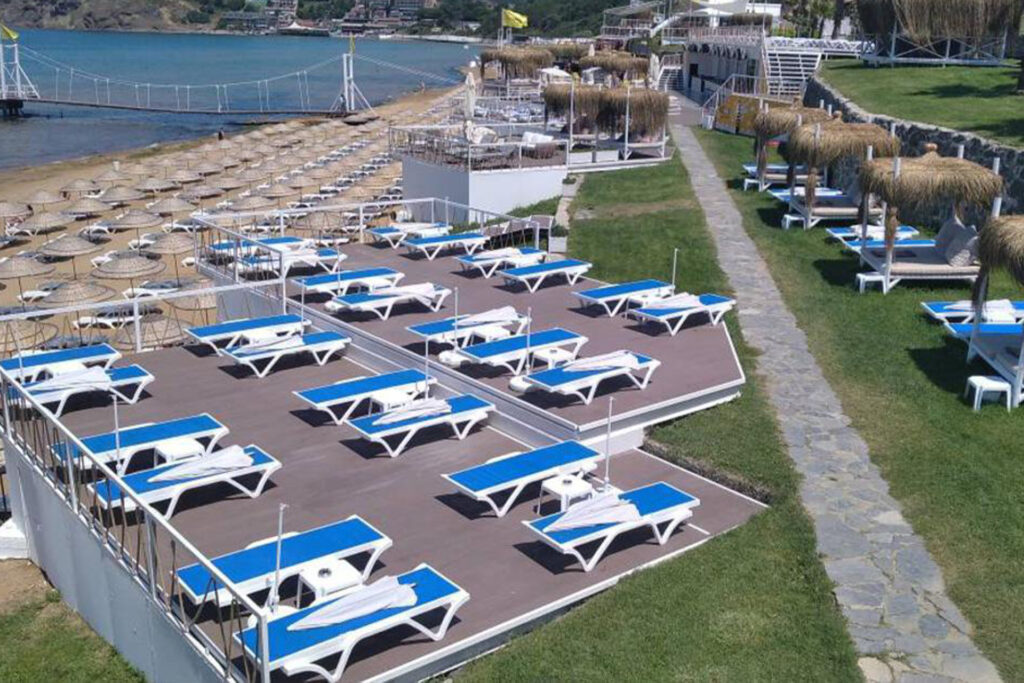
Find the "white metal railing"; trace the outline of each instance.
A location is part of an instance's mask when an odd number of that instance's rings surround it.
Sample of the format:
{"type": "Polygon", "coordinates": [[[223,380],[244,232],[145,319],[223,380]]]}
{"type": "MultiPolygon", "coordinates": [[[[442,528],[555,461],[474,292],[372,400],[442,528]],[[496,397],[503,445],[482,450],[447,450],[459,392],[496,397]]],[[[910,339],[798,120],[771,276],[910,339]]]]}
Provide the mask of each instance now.
{"type": "MultiPolygon", "coordinates": [[[[520,140],[501,140],[490,143],[472,143],[460,136],[445,134],[443,130],[433,127],[392,127],[389,132],[389,143],[392,154],[408,155],[429,163],[472,170],[517,169],[525,167],[550,166],[563,166],[569,164],[567,140],[559,139],[541,143],[524,143],[520,140]]],[[[501,135],[502,128],[508,134],[518,133],[530,124],[495,123],[487,125],[501,135]]]]}

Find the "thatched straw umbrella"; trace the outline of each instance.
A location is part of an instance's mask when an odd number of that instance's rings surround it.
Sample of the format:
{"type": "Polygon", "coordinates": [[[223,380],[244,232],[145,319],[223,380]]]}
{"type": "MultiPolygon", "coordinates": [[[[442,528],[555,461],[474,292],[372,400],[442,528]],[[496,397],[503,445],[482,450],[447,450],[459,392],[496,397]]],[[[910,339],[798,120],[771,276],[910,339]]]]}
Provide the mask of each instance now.
{"type": "Polygon", "coordinates": [[[254,211],[274,206],[275,202],[271,199],[257,195],[251,195],[247,197],[235,200],[231,204],[231,210],[236,211],[254,211]]]}
{"type": "Polygon", "coordinates": [[[190,187],[182,192],[179,197],[189,202],[195,202],[201,209],[203,200],[222,195],[225,192],[221,188],[204,184],[198,184],[190,187]]]}
{"type": "MultiPolygon", "coordinates": [[[[1024,285],[1024,215],[1010,215],[991,218],[980,232],[978,255],[982,266],[974,288],[973,298],[976,311],[980,309],[987,295],[988,279],[992,270],[1002,268],[1008,271],[1013,279],[1019,284],[1024,285]]],[[[975,319],[981,318],[976,314],[975,319]]]]}
{"type": "Polygon", "coordinates": [[[634,133],[641,136],[649,135],[663,130],[667,119],[669,101],[667,93],[641,88],[617,88],[603,90],[599,102],[600,109],[597,118],[598,126],[614,135],[617,131],[626,129],[625,119],[629,120],[627,135],[634,133]]]}
{"type": "Polygon", "coordinates": [[[164,216],[189,212],[196,210],[196,206],[179,197],[166,197],[150,205],[147,210],[151,213],[164,216]]]}
{"type": "Polygon", "coordinates": [[[577,61],[588,54],[589,50],[589,46],[585,44],[566,42],[555,42],[557,43],[546,44],[541,47],[550,52],[556,61],[565,62],[573,62],[577,61]]]}
{"type": "Polygon", "coordinates": [[[549,67],[554,64],[554,58],[551,52],[543,48],[525,47],[502,47],[495,49],[485,49],[480,54],[480,68],[481,78],[483,78],[486,65],[495,62],[499,63],[506,79],[517,78],[532,78],[539,69],[549,67]]]}
{"type": "Polygon", "coordinates": [[[866,33],[872,36],[885,37],[901,33],[917,43],[925,44],[941,39],[961,39],[976,42],[989,37],[1002,37],[1008,32],[1016,33],[1021,17],[1022,4],[1017,0],[988,0],[981,2],[974,0],[857,0],[858,16],[866,33]]]}
{"type": "Polygon", "coordinates": [[[167,180],[168,180],[180,185],[199,182],[202,180],[202,176],[198,173],[188,168],[180,168],[167,176],[167,180]]]}
{"type": "Polygon", "coordinates": [[[225,167],[220,163],[212,161],[202,161],[191,167],[192,171],[202,176],[212,175],[223,171],[225,167]]]}
{"type": "Polygon", "coordinates": [[[83,279],[81,280],[72,280],[62,284],[56,288],[44,299],[39,303],[43,308],[55,308],[106,301],[114,297],[117,293],[112,289],[91,280],[83,279]]]}
{"type": "Polygon", "coordinates": [[[804,200],[808,210],[813,210],[818,169],[826,168],[847,157],[862,159],[867,158],[869,148],[874,156],[895,156],[900,150],[900,141],[880,126],[868,123],[844,123],[838,111],[830,121],[802,125],[791,132],[786,149],[787,160],[791,163],[804,163],[808,166],[804,200]]]}
{"type": "Polygon", "coordinates": [[[73,221],[73,217],[62,213],[46,212],[37,212],[22,222],[21,227],[35,232],[42,233],[54,231],[63,228],[73,221]]]}
{"type": "Polygon", "coordinates": [[[63,209],[65,213],[77,216],[85,217],[94,216],[104,213],[112,208],[109,204],[97,199],[90,197],[81,197],[63,209]]]}
{"type": "Polygon", "coordinates": [[[92,274],[95,278],[117,280],[129,280],[129,292],[134,292],[134,284],[137,279],[148,278],[163,272],[167,265],[158,260],[150,259],[140,255],[130,255],[112,259],[93,269],[92,274]]]}
{"type": "MultiPolygon", "coordinates": [[[[794,98],[793,103],[785,107],[779,106],[766,108],[759,111],[754,121],[756,162],[759,177],[763,177],[767,164],[767,142],[772,138],[783,135],[787,135],[797,128],[803,125],[824,122],[831,118],[831,114],[825,109],[801,106],[799,98],[794,98]]],[[[789,175],[792,175],[793,165],[790,165],[789,175]]],[[[790,184],[792,184],[792,177],[789,178],[790,184]]]]}
{"type": "MultiPolygon", "coordinates": [[[[170,233],[159,236],[151,245],[144,247],[145,253],[161,256],[165,255],[172,256],[176,256],[184,253],[193,252],[195,248],[195,241],[193,237],[180,233],[170,233]]],[[[175,279],[180,281],[180,275],[178,267],[178,260],[173,258],[175,273],[175,279]]]]}
{"type": "MultiPolygon", "coordinates": [[[[603,89],[592,86],[577,86],[562,84],[554,84],[546,87],[542,94],[546,109],[546,113],[558,116],[564,116],[568,119],[571,111],[573,120],[583,120],[582,128],[594,127],[600,114],[603,89]]],[[[575,121],[569,121],[569,125],[575,128],[575,121]]]]}
{"type": "Polygon", "coordinates": [[[0,201],[0,228],[6,228],[10,219],[19,219],[31,214],[31,209],[25,204],[6,201],[0,201]]]}
{"type": "MultiPolygon", "coordinates": [[[[244,187],[248,184],[248,182],[236,176],[224,176],[211,181],[210,185],[224,191],[228,191],[244,187]]],[[[194,191],[194,187],[191,189],[194,191]]]]}
{"type": "Polygon", "coordinates": [[[136,189],[146,192],[155,193],[177,188],[177,184],[169,180],[153,177],[148,177],[135,186],[136,189]]]}
{"type": "Polygon", "coordinates": [[[61,188],[61,192],[68,196],[84,194],[97,191],[101,189],[97,183],[91,180],[85,179],[75,179],[61,188]]]}
{"type": "Polygon", "coordinates": [[[6,357],[39,347],[55,337],[59,331],[56,325],[27,320],[9,320],[0,323],[0,353],[6,357]]]}
{"type": "Polygon", "coordinates": [[[97,176],[93,179],[95,183],[103,185],[114,185],[118,183],[131,181],[131,177],[121,171],[111,168],[97,176]]]}
{"type": "Polygon", "coordinates": [[[278,199],[296,194],[296,189],[285,184],[281,183],[276,183],[260,191],[261,196],[273,199],[278,199]]]}
{"type": "Polygon", "coordinates": [[[185,340],[186,334],[184,329],[178,320],[158,314],[153,314],[140,317],[137,324],[126,325],[118,331],[112,339],[113,347],[123,350],[150,349],[178,344],[185,340]]]}
{"type": "Polygon", "coordinates": [[[225,169],[230,168],[234,168],[240,166],[242,162],[241,158],[237,156],[218,156],[216,162],[225,169]]]}
{"type": "Polygon", "coordinates": [[[262,181],[270,175],[270,172],[261,168],[250,168],[240,172],[235,175],[236,179],[248,185],[262,181]]]}
{"type": "Polygon", "coordinates": [[[59,203],[64,202],[64,198],[54,193],[47,190],[37,190],[25,200],[25,203],[31,207],[35,211],[37,207],[46,206],[59,203]]]}
{"type": "Polygon", "coordinates": [[[162,218],[150,212],[137,209],[133,209],[122,216],[110,222],[110,228],[117,230],[124,230],[135,229],[139,238],[139,230],[158,226],[164,222],[162,218]]]}
{"type": "Polygon", "coordinates": [[[599,67],[605,71],[613,74],[621,79],[643,77],[648,76],[649,64],[649,59],[645,57],[640,57],[627,52],[611,51],[600,51],[592,55],[585,56],[579,60],[581,68],[599,67]]]}
{"type": "Polygon", "coordinates": [[[81,237],[73,235],[66,235],[40,246],[39,253],[50,258],[71,259],[74,277],[77,278],[76,257],[98,252],[102,247],[81,237]]]}
{"type": "Polygon", "coordinates": [[[100,196],[100,200],[112,205],[123,205],[129,202],[136,201],[145,197],[144,193],[136,189],[124,186],[113,186],[102,192],[100,196]]]}
{"type": "Polygon", "coordinates": [[[23,293],[22,278],[42,276],[55,271],[55,265],[43,263],[33,258],[22,256],[16,256],[0,262],[0,280],[17,279],[20,298],[24,300],[23,293]]]}

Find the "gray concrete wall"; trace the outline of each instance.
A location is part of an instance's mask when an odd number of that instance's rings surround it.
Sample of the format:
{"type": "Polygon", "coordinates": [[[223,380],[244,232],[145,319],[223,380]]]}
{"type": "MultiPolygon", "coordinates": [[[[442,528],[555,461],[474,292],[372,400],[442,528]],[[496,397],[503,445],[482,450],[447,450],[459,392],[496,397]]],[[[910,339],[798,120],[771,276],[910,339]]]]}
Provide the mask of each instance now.
{"type": "MultiPolygon", "coordinates": [[[[844,120],[854,122],[872,122],[887,128],[895,122],[895,132],[902,142],[902,155],[916,156],[922,153],[926,143],[935,143],[941,155],[956,155],[958,146],[965,145],[965,158],[990,168],[994,158],[999,157],[1001,166],[1000,172],[1005,180],[1003,213],[1024,213],[1024,149],[1014,148],[973,134],[923,123],[898,119],[865,111],[822,80],[816,77],[808,82],[804,100],[807,105],[816,107],[821,101],[844,113],[844,120]]],[[[858,170],[856,164],[845,164],[836,169],[834,181],[842,188],[858,170]]],[[[901,211],[901,219],[933,223],[942,221],[949,214],[918,216],[904,216],[901,211]]],[[[976,221],[984,216],[971,216],[976,221]]]]}
{"type": "Polygon", "coordinates": [[[461,169],[429,164],[406,155],[402,160],[403,170],[402,176],[403,188],[403,198],[408,199],[439,198],[476,207],[469,199],[469,184],[468,173],[461,169]]]}
{"type": "Polygon", "coordinates": [[[146,589],[137,583],[103,544],[71,510],[25,456],[5,439],[4,443],[16,519],[28,540],[30,557],[45,573],[67,604],[77,611],[96,632],[111,644],[150,681],[169,682],[191,681],[212,683],[221,680],[209,663],[182,635],[180,630],[151,599],[146,589]]]}
{"type": "Polygon", "coordinates": [[[556,167],[522,170],[477,171],[470,174],[469,194],[471,199],[466,203],[473,207],[497,213],[506,213],[516,208],[528,206],[543,200],[562,195],[562,182],[567,175],[567,169],[560,166],[556,167]]]}

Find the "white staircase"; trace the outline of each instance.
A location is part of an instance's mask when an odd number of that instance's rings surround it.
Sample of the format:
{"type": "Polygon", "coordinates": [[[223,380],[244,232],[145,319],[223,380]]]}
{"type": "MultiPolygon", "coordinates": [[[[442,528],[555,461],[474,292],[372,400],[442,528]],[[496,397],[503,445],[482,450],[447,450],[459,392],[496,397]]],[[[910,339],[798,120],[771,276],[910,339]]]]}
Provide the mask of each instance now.
{"type": "Polygon", "coordinates": [[[817,49],[801,49],[790,46],[772,45],[772,39],[765,39],[762,50],[762,60],[768,95],[779,96],[791,96],[801,94],[807,81],[813,76],[822,58],[822,52],[817,49]]]}
{"type": "Polygon", "coordinates": [[[669,65],[661,67],[657,82],[657,89],[660,91],[679,90],[681,86],[681,82],[683,71],[681,66],[669,65]]]}

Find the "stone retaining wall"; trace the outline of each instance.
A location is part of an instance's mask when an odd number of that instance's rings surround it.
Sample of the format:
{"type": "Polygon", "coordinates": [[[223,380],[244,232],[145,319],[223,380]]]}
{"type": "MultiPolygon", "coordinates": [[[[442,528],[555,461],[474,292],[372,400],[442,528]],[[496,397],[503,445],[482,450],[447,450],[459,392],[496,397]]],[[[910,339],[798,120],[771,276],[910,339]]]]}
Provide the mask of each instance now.
{"type": "MultiPolygon", "coordinates": [[[[965,145],[965,158],[990,168],[994,157],[1000,157],[1000,173],[1006,181],[1002,209],[1003,213],[1024,213],[1024,150],[995,142],[973,134],[942,127],[875,114],[865,111],[822,80],[815,76],[807,84],[804,100],[808,106],[816,106],[822,101],[835,110],[843,111],[845,120],[853,122],[874,122],[888,129],[891,123],[895,123],[895,131],[902,141],[902,153],[911,157],[923,153],[925,143],[935,143],[942,155],[956,155],[958,146],[965,145]]],[[[833,186],[846,187],[856,170],[856,164],[843,164],[833,170],[833,177],[830,182],[833,186]]],[[[900,213],[903,220],[915,220],[933,224],[941,222],[947,215],[917,216],[905,216],[900,213]]]]}

